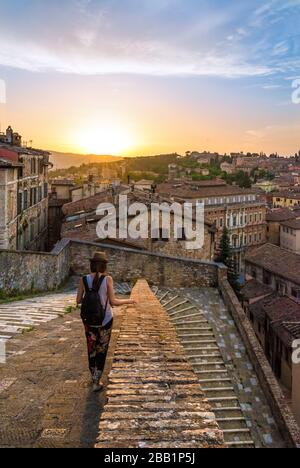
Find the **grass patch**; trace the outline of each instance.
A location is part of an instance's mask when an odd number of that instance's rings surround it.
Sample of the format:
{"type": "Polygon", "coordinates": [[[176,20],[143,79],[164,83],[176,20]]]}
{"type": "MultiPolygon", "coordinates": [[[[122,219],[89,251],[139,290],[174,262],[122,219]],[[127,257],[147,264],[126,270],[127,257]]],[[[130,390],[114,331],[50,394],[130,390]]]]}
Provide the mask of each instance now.
{"type": "Polygon", "coordinates": [[[69,306],[65,308],[65,314],[67,315],[72,313],[76,311],[77,309],[77,307],[73,306],[69,306]]]}
{"type": "Polygon", "coordinates": [[[31,332],[35,331],[36,328],[33,326],[29,327],[26,327],[28,328],[22,330],[22,333],[23,335],[31,332]]]}

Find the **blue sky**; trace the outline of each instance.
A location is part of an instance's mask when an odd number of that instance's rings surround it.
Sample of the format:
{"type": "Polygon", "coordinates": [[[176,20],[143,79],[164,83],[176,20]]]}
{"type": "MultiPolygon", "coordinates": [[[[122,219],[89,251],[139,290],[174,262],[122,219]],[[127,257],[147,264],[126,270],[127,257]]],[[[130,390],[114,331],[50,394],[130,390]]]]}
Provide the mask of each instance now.
{"type": "MultiPolygon", "coordinates": [[[[8,103],[1,113],[15,120],[27,133],[34,131],[22,122],[25,113],[16,107],[23,102],[27,104],[25,93],[33,101],[35,93],[60,96],[52,113],[49,101],[49,129],[52,124],[51,115],[60,114],[66,116],[66,105],[76,113],[79,108],[95,113],[88,89],[92,87],[94,96],[105,103],[105,108],[113,116],[119,115],[121,126],[127,109],[128,119],[134,128],[133,133],[140,131],[142,115],[130,112],[130,104],[134,108],[138,100],[143,114],[161,113],[164,120],[167,116],[164,105],[171,109],[176,126],[182,129],[181,138],[170,143],[171,131],[159,123],[159,115],[157,126],[165,131],[165,138],[154,131],[152,142],[147,118],[142,132],[148,149],[165,150],[181,143],[180,151],[189,144],[217,146],[213,135],[219,135],[226,151],[235,139],[242,149],[276,151],[274,138],[280,152],[295,152],[299,130],[299,107],[291,102],[291,87],[293,80],[300,76],[300,0],[208,0],[69,0],[48,2],[39,0],[1,0],[0,56],[0,77],[6,80],[8,87],[8,103]],[[194,121],[198,115],[199,121],[199,138],[194,121]],[[229,119],[223,130],[221,116],[229,119]],[[77,110],[71,100],[76,93],[77,110]],[[237,130],[231,135],[229,123],[237,130]],[[115,105],[122,100],[123,108],[115,105]]],[[[35,112],[42,112],[41,102],[35,102],[35,112]]],[[[59,146],[53,137],[44,143],[59,146]]],[[[142,151],[142,138],[134,150],[142,151]]]]}

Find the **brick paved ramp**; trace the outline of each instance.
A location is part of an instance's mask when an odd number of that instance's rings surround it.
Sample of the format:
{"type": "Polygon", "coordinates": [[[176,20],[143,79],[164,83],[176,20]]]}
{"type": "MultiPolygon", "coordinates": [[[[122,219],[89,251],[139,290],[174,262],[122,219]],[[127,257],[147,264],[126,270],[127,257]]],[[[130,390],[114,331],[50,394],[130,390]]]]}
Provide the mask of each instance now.
{"type": "Polygon", "coordinates": [[[223,434],[219,429],[214,415],[198,383],[198,379],[184,354],[184,350],[177,337],[175,329],[165,311],[145,281],[139,281],[132,292],[132,297],[138,301],[137,305],[128,308],[123,320],[115,350],[112,368],[109,377],[109,385],[107,391],[108,400],[101,418],[97,448],[189,448],[196,447],[203,448],[224,447],[223,434]]]}

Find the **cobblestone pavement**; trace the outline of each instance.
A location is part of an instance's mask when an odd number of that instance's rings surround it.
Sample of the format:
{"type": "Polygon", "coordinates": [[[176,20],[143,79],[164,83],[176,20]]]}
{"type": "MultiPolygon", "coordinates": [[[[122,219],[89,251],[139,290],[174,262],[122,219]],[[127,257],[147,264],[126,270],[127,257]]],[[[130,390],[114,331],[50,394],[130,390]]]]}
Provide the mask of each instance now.
{"type": "MultiPolygon", "coordinates": [[[[16,335],[6,343],[8,354],[7,364],[0,364],[0,447],[93,447],[99,431],[99,421],[105,400],[105,394],[92,394],[87,366],[86,345],[81,321],[77,311],[50,321],[40,320],[38,328],[30,332],[16,335]]],[[[51,297],[48,297],[22,302],[22,313],[27,320],[32,310],[32,304],[40,304],[43,299],[47,305],[51,297]]],[[[54,296],[55,308],[64,309],[72,299],[74,304],[74,293],[54,296]]],[[[121,310],[115,314],[115,329],[120,318],[121,310]]],[[[106,363],[109,370],[111,355],[106,363]]],[[[112,348],[115,339],[113,331],[112,348]]],[[[50,313],[50,305],[46,314],[50,313]]]]}
{"type": "MultiPolygon", "coordinates": [[[[234,322],[219,293],[217,289],[182,289],[181,291],[173,290],[170,295],[165,298],[163,302],[170,297],[179,297],[176,300],[178,304],[177,308],[172,307],[173,311],[177,311],[175,316],[179,321],[180,313],[180,307],[185,309],[187,312],[183,311],[182,318],[187,314],[192,314],[196,315],[196,311],[189,310],[193,304],[203,313],[209,324],[212,328],[220,354],[223,360],[245,419],[253,440],[257,448],[279,448],[285,445],[276,425],[269,406],[257,378],[243,343],[234,322]],[[184,305],[180,306],[180,301],[183,305],[182,299],[186,301],[184,305]]],[[[161,291],[157,295],[166,294],[166,291],[161,291]]],[[[222,369],[221,365],[215,368],[222,369]]],[[[191,318],[188,320],[196,320],[196,318],[191,318]]]]}

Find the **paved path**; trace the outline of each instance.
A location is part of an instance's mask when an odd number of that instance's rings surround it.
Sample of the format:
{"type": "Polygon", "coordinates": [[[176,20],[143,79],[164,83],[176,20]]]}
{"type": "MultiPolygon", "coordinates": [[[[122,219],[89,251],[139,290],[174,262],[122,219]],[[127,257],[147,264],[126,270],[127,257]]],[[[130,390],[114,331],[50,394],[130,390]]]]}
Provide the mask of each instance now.
{"type": "MultiPolygon", "coordinates": [[[[105,394],[94,395],[91,391],[90,379],[87,369],[86,344],[82,324],[77,311],[65,316],[59,316],[74,299],[74,293],[37,298],[32,301],[22,301],[20,310],[26,326],[33,322],[32,309],[38,307],[42,318],[35,322],[39,327],[28,333],[16,333],[6,344],[8,355],[7,363],[0,365],[0,447],[93,447],[99,432],[99,421],[105,398],[105,394]],[[50,310],[50,300],[55,307],[50,310]]],[[[117,325],[120,312],[115,315],[115,325],[117,325]]],[[[17,313],[16,302],[14,306],[17,313]]],[[[110,362],[108,358],[108,370],[110,362]]],[[[21,322],[18,327],[22,328],[21,322]]]]}

